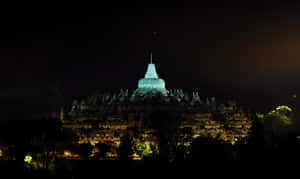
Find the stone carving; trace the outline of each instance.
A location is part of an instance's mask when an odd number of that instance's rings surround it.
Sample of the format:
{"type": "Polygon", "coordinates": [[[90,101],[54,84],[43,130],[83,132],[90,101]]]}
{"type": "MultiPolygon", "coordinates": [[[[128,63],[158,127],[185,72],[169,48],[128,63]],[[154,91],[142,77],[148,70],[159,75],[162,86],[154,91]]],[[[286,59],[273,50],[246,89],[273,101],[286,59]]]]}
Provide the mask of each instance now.
{"type": "Polygon", "coordinates": [[[182,100],[184,96],[183,90],[182,89],[178,89],[176,90],[175,91],[175,95],[174,95],[177,102],[180,103],[181,103],[182,100]]]}
{"type": "Polygon", "coordinates": [[[133,93],[130,98],[130,102],[134,103],[135,101],[136,95],[137,94],[133,93]]]}
{"type": "Polygon", "coordinates": [[[123,89],[120,89],[120,91],[118,97],[118,101],[123,102],[125,99],[123,89]]]}
{"type": "Polygon", "coordinates": [[[193,105],[197,103],[198,101],[199,104],[203,104],[202,103],[199,96],[198,92],[192,92],[192,99],[190,104],[193,105]]]}
{"type": "Polygon", "coordinates": [[[237,105],[235,101],[233,101],[229,100],[228,102],[227,100],[227,104],[235,110],[237,110],[237,105]]]}
{"type": "Polygon", "coordinates": [[[206,104],[209,105],[211,104],[210,100],[208,99],[210,98],[206,98],[206,104]]]}
{"type": "Polygon", "coordinates": [[[117,95],[115,93],[108,103],[109,104],[113,104],[117,99],[117,95]]]}
{"type": "Polygon", "coordinates": [[[127,100],[128,96],[128,89],[122,90],[124,89],[121,89],[119,95],[118,96],[118,100],[119,102],[123,102],[127,100]]]}
{"type": "Polygon", "coordinates": [[[127,97],[128,97],[128,89],[125,89],[123,92],[124,96],[127,97]]]}
{"type": "MultiPolygon", "coordinates": [[[[130,93],[128,89],[120,89],[120,91],[116,93],[111,94],[107,93],[96,94],[85,99],[85,106],[92,105],[109,104],[130,102],[132,103],[145,102],[153,100],[162,103],[187,104],[186,105],[204,104],[209,105],[216,105],[216,97],[206,97],[203,102],[199,95],[199,91],[194,91],[191,93],[186,92],[181,89],[174,89],[168,90],[167,95],[166,95],[155,89],[144,91],[141,89],[136,90],[130,93]]],[[[73,102],[72,111],[80,108],[80,104],[77,103],[78,107],[76,107],[76,102],[73,102]]],[[[234,102],[229,102],[231,106],[236,107],[234,102]]]]}
{"type": "Polygon", "coordinates": [[[104,94],[102,99],[102,103],[104,103],[108,102],[110,98],[110,94],[109,93],[105,93],[107,94],[104,94]]]}
{"type": "Polygon", "coordinates": [[[80,104],[80,111],[83,112],[86,110],[86,103],[83,99],[80,104]]]}
{"type": "Polygon", "coordinates": [[[78,108],[78,101],[77,100],[73,100],[72,105],[71,112],[73,112],[77,110],[78,108]]]}
{"type": "Polygon", "coordinates": [[[91,104],[95,105],[98,104],[99,99],[98,95],[94,95],[96,96],[92,96],[91,99],[91,104]]]}
{"type": "Polygon", "coordinates": [[[185,93],[183,99],[184,102],[187,103],[190,101],[188,93],[185,93]]]}
{"type": "Polygon", "coordinates": [[[215,97],[211,97],[211,104],[216,105],[216,101],[215,97]]]}

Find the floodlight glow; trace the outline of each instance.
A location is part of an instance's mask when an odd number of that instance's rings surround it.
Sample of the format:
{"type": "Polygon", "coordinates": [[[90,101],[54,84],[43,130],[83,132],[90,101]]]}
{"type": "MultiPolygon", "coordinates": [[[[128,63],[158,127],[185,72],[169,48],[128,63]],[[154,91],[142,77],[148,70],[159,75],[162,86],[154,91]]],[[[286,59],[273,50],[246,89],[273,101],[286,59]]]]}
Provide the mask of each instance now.
{"type": "Polygon", "coordinates": [[[29,163],[31,163],[32,159],[32,156],[28,155],[26,155],[24,159],[24,162],[29,163]]]}

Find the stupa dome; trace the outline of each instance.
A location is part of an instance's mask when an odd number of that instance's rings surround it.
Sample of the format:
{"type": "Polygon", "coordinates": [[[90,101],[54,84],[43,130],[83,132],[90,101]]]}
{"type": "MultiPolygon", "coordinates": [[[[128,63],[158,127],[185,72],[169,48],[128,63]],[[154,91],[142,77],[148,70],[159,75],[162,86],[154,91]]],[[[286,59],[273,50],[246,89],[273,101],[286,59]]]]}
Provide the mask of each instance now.
{"type": "Polygon", "coordinates": [[[138,84],[138,88],[142,88],[157,89],[161,89],[159,88],[165,89],[165,84],[164,80],[159,78],[157,73],[156,72],[155,64],[151,64],[153,63],[149,64],[148,63],[147,73],[146,71],[145,78],[139,80],[138,84]]]}
{"type": "Polygon", "coordinates": [[[153,89],[151,88],[156,89],[161,88],[165,89],[165,83],[163,79],[157,78],[158,79],[152,78],[142,78],[144,79],[140,79],[138,83],[138,88],[146,88],[153,89]]]}
{"type": "Polygon", "coordinates": [[[168,92],[166,88],[165,87],[165,82],[163,79],[159,78],[158,73],[157,75],[155,64],[152,63],[152,54],[151,57],[151,63],[148,64],[147,70],[145,75],[144,78],[140,79],[138,82],[138,87],[135,94],[137,93],[141,95],[145,95],[148,93],[152,93],[150,94],[156,93],[160,93],[164,95],[167,95],[168,92]]]}

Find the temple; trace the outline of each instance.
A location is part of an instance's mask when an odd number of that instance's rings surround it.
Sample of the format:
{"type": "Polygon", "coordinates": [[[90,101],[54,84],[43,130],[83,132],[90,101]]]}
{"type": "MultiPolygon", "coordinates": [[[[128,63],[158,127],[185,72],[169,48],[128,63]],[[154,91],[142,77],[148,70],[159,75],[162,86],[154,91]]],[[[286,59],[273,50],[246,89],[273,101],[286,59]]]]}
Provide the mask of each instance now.
{"type": "Polygon", "coordinates": [[[72,130],[75,136],[71,144],[66,144],[62,157],[67,158],[79,159],[80,157],[76,151],[72,150],[74,145],[88,144],[93,146],[93,150],[89,156],[99,159],[108,160],[118,159],[120,149],[126,135],[130,140],[132,152],[131,157],[136,160],[152,157],[159,153],[162,149],[161,136],[157,134],[162,131],[172,131],[172,133],[164,134],[174,136],[168,143],[170,151],[169,156],[171,159],[174,152],[180,145],[184,151],[184,158],[188,157],[190,144],[199,136],[207,136],[230,144],[246,138],[251,131],[252,121],[249,112],[232,101],[216,101],[215,97],[204,96],[200,96],[198,91],[184,91],[181,89],[171,89],[167,90],[165,86],[165,81],[158,76],[155,65],[152,62],[152,54],[148,65],[145,76],[138,81],[138,88],[134,89],[120,89],[117,93],[110,92],[98,91],[91,95],[80,99],[75,99],[71,105],[65,106],[64,111],[61,115],[61,119],[64,128],[72,130]],[[100,150],[103,146],[107,146],[109,150],[104,152],[100,150]]]}
{"type": "Polygon", "coordinates": [[[138,88],[135,92],[135,94],[144,95],[145,95],[148,93],[152,93],[154,94],[159,93],[165,96],[168,94],[168,90],[165,87],[165,82],[163,79],[159,78],[158,73],[157,75],[155,64],[152,63],[152,55],[151,53],[150,60],[151,60],[150,64],[148,64],[147,70],[145,75],[144,78],[140,79],[138,83],[138,88]]]}

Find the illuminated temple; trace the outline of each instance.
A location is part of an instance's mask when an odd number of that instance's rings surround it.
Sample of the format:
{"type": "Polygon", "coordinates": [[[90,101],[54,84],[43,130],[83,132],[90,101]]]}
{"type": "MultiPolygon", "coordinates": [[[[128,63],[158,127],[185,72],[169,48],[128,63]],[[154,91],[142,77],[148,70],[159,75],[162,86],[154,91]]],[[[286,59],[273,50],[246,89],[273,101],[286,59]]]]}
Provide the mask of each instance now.
{"type": "MultiPolygon", "coordinates": [[[[159,131],[155,123],[162,123],[161,127],[166,127],[165,131],[171,131],[175,138],[170,139],[174,144],[183,146],[187,156],[189,152],[188,148],[192,141],[200,136],[205,136],[220,140],[226,143],[231,143],[245,138],[249,135],[252,124],[249,112],[239,106],[233,101],[217,102],[215,97],[200,96],[198,91],[187,92],[180,89],[174,89],[166,90],[165,81],[158,76],[155,65],[152,61],[151,55],[151,63],[149,63],[144,77],[138,81],[138,88],[134,90],[122,89],[116,92],[96,92],[90,96],[80,99],[75,99],[69,109],[64,109],[66,112],[62,114],[61,118],[64,128],[70,129],[78,136],[73,140],[72,144],[91,144],[94,148],[91,157],[102,151],[99,151],[98,145],[104,144],[110,148],[103,153],[99,159],[118,159],[118,149],[122,143],[122,138],[129,135],[132,140],[133,159],[142,159],[145,153],[139,151],[141,147],[147,148],[148,153],[153,153],[158,150],[159,142],[159,131]],[[170,123],[175,123],[176,120],[176,126],[172,128],[170,123]],[[163,125],[165,120],[169,124],[163,125]]],[[[65,156],[71,158],[75,158],[79,156],[73,150],[65,148],[65,156]]]]}
{"type": "Polygon", "coordinates": [[[132,96],[133,96],[133,99],[136,95],[145,96],[151,96],[155,94],[155,93],[159,93],[164,96],[167,96],[168,92],[165,87],[165,81],[162,79],[160,79],[156,71],[155,64],[152,63],[152,53],[151,55],[151,63],[149,64],[144,78],[140,79],[138,83],[138,87],[134,92],[132,96]]]}

